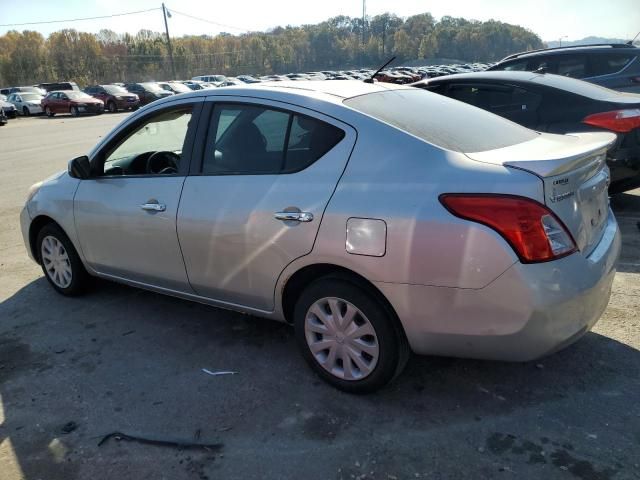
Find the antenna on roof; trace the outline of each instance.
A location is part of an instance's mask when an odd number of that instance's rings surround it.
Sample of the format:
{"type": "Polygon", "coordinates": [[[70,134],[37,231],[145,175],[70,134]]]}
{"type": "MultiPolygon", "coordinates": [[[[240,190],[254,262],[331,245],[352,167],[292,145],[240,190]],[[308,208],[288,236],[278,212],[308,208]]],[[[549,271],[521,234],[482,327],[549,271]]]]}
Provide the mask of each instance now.
{"type": "Polygon", "coordinates": [[[640,32],[638,32],[634,38],[628,42],[626,43],[629,45],[633,45],[634,41],[638,38],[639,35],[640,37],[640,32]]]}
{"type": "Polygon", "coordinates": [[[373,83],[374,81],[375,76],[379,73],[387,66],[392,62],[394,61],[396,57],[394,56],[383,65],[369,78],[364,80],[365,83],[373,83]]]}

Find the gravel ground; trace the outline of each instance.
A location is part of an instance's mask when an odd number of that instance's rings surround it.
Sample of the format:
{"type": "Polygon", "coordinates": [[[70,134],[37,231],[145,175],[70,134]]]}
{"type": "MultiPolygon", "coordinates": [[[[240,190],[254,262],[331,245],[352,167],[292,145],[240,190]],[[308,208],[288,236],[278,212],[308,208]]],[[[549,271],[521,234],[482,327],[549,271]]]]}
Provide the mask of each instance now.
{"type": "Polygon", "coordinates": [[[86,118],[21,118],[0,129],[0,318],[0,480],[147,479],[500,479],[640,479],[640,228],[640,191],[620,196],[612,202],[623,231],[623,252],[609,308],[594,330],[570,348],[537,362],[516,364],[431,357],[412,358],[405,373],[389,388],[369,396],[349,396],[324,385],[302,362],[289,327],[102,281],[90,295],[75,299],[62,298],[48,286],[38,267],[27,258],[19,232],[18,215],[29,185],[63,168],[70,158],[84,153],[126,114],[86,118]],[[100,439],[113,431],[150,439],[211,444],[206,450],[111,439],[99,445],[100,439]],[[238,375],[213,377],[201,370],[236,370],[238,375]]]}

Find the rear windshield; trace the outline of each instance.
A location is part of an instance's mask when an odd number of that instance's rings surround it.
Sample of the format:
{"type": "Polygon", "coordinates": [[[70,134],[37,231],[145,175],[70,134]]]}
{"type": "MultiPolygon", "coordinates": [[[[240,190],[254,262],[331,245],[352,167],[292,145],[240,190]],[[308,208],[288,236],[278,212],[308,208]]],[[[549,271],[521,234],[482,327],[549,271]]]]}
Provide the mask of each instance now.
{"type": "Polygon", "coordinates": [[[371,93],[351,98],[344,101],[347,106],[380,120],[441,148],[466,153],[479,152],[501,148],[529,141],[537,137],[537,133],[483,110],[437,94],[419,89],[403,89],[371,93]]]}
{"type": "Polygon", "coordinates": [[[77,91],[65,91],[65,94],[71,99],[77,100],[83,99],[87,99],[92,98],[91,96],[83,92],[77,91]]]}

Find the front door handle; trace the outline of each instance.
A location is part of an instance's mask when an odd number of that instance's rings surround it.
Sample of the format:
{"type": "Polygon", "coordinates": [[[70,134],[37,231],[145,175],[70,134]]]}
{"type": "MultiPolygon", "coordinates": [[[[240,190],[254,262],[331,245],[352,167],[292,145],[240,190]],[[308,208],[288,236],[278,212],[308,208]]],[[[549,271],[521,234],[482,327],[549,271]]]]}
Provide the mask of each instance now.
{"type": "Polygon", "coordinates": [[[289,211],[282,211],[274,213],[274,218],[278,220],[287,221],[310,222],[314,219],[313,214],[309,212],[289,211]]]}
{"type": "Polygon", "coordinates": [[[166,210],[166,206],[165,204],[155,203],[146,203],[141,205],[140,204],[140,208],[146,211],[164,212],[166,210]]]}

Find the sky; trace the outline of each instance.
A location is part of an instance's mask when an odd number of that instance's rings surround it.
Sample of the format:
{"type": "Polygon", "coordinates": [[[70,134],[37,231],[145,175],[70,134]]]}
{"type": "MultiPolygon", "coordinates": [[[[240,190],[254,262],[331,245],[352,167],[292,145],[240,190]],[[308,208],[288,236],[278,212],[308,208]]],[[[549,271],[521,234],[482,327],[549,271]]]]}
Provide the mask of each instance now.
{"type": "MultiPolygon", "coordinates": [[[[531,0],[366,0],[368,17],[389,11],[403,17],[429,11],[437,20],[445,15],[480,20],[493,19],[522,26],[539,35],[543,41],[558,40],[575,40],[590,36],[630,39],[640,30],[640,0],[531,0]]],[[[214,34],[224,31],[235,34],[250,30],[264,30],[279,26],[317,23],[337,15],[362,16],[362,0],[166,0],[166,6],[173,15],[168,19],[171,36],[181,36],[187,34],[214,34]],[[180,13],[196,16],[214,23],[210,23],[186,17],[180,13]]],[[[0,25],[98,16],[158,8],[153,11],[108,19],[21,26],[0,26],[0,35],[11,29],[22,30],[36,30],[45,35],[64,28],[74,28],[81,31],[96,32],[105,28],[121,33],[135,33],[142,28],[157,31],[165,30],[159,0],[0,0],[0,25]]]]}

